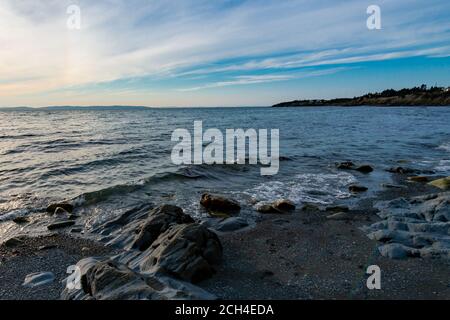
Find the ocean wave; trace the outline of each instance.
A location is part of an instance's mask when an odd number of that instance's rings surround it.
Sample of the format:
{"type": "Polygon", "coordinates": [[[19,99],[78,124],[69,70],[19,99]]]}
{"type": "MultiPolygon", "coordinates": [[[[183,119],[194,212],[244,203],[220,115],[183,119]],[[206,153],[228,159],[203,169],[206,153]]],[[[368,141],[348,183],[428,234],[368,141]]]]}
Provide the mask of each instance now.
{"type": "Polygon", "coordinates": [[[272,181],[261,184],[243,193],[254,198],[261,202],[270,202],[282,198],[289,199],[298,204],[308,202],[322,204],[330,204],[336,201],[336,199],[344,199],[352,196],[348,191],[347,186],[357,181],[353,175],[344,172],[335,174],[299,174],[293,180],[287,181],[272,181]]]}
{"type": "Polygon", "coordinates": [[[443,150],[450,152],[450,141],[446,142],[445,142],[439,146],[438,145],[438,149],[443,150]]]}

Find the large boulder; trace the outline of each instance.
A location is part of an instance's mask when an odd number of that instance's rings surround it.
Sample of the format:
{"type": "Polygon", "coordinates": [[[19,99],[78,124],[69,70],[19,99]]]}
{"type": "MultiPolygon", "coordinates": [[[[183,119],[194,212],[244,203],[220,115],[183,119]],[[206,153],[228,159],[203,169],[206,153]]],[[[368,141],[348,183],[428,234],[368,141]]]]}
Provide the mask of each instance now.
{"type": "Polygon", "coordinates": [[[171,205],[163,205],[152,210],[146,220],[139,229],[138,233],[132,246],[134,248],[143,251],[147,249],[155,240],[171,226],[176,224],[193,223],[194,221],[190,216],[185,214],[181,208],[171,205]]]}
{"type": "Polygon", "coordinates": [[[170,228],[155,241],[148,250],[149,254],[145,256],[141,263],[140,267],[142,272],[161,273],[171,275],[183,280],[189,281],[195,283],[210,277],[214,272],[213,266],[220,262],[223,250],[219,239],[216,234],[205,227],[197,224],[183,224],[173,226],[170,228]]]}
{"type": "Polygon", "coordinates": [[[230,214],[234,214],[239,212],[241,208],[238,202],[234,200],[225,198],[225,197],[217,195],[213,195],[205,193],[201,196],[200,204],[209,211],[212,212],[230,214]]]}
{"type": "Polygon", "coordinates": [[[165,276],[160,276],[156,277],[151,274],[141,274],[136,271],[131,269],[123,263],[115,260],[99,260],[95,258],[87,258],[78,262],[76,266],[77,272],[72,276],[66,279],[66,286],[60,298],[67,300],[169,300],[189,299],[198,300],[207,300],[216,299],[215,296],[194,285],[165,276]]]}

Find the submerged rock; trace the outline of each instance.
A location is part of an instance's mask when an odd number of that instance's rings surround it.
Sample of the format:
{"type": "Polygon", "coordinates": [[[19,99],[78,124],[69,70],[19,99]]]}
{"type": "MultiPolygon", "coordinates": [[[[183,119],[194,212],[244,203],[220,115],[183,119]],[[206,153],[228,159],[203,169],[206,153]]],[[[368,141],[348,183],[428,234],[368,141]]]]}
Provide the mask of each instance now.
{"type": "Polygon", "coordinates": [[[197,224],[185,224],[172,226],[155,241],[149,249],[149,254],[145,256],[140,265],[142,272],[162,273],[174,276],[180,279],[192,282],[198,282],[212,276],[214,272],[213,266],[221,261],[222,253],[222,246],[219,239],[216,234],[205,227],[197,224]]]}
{"type": "Polygon", "coordinates": [[[181,208],[170,205],[163,205],[154,209],[150,212],[149,216],[139,229],[139,233],[136,237],[132,247],[144,251],[163,233],[171,226],[176,224],[193,223],[194,221],[190,216],[185,214],[181,208]]]}
{"type": "Polygon", "coordinates": [[[35,273],[27,275],[22,285],[26,287],[28,287],[32,288],[52,283],[55,279],[55,275],[51,272],[43,272],[41,273],[35,273]]]}
{"type": "Polygon", "coordinates": [[[204,207],[209,211],[219,213],[234,214],[239,212],[241,208],[238,202],[221,196],[208,194],[203,194],[201,199],[200,204],[204,207]]]}
{"type": "Polygon", "coordinates": [[[338,206],[334,206],[326,207],[325,211],[326,210],[328,212],[337,212],[335,213],[342,212],[349,212],[350,210],[348,206],[340,205],[342,206],[336,205],[338,206]]]}
{"type": "Polygon", "coordinates": [[[56,213],[57,209],[59,208],[69,213],[72,213],[74,208],[75,207],[71,204],[67,203],[56,203],[48,206],[46,210],[48,213],[52,215],[56,213]]]}
{"type": "Polygon", "coordinates": [[[429,183],[429,185],[439,188],[446,191],[449,190],[450,190],[450,177],[446,177],[441,179],[435,180],[429,183]]]}
{"type": "Polygon", "coordinates": [[[344,162],[336,163],[336,167],[337,169],[346,170],[353,170],[358,171],[362,173],[369,173],[374,171],[373,167],[369,165],[362,165],[358,166],[354,164],[354,163],[350,161],[348,161],[344,162]]]}
{"type": "Polygon", "coordinates": [[[413,177],[408,177],[408,180],[414,182],[422,183],[426,183],[430,181],[429,177],[423,176],[411,176],[413,177]]]}
{"type": "Polygon", "coordinates": [[[350,161],[346,161],[346,162],[337,163],[336,166],[338,169],[345,170],[351,170],[355,168],[355,164],[354,163],[350,161]]]}
{"type": "Polygon", "coordinates": [[[281,199],[272,203],[272,207],[279,212],[284,213],[290,212],[295,210],[296,208],[295,204],[291,201],[286,199],[281,199]]]}
{"type": "Polygon", "coordinates": [[[374,171],[374,169],[369,165],[363,165],[358,167],[354,170],[364,173],[369,173],[374,171]]]}
{"type": "Polygon", "coordinates": [[[364,186],[355,185],[351,185],[350,187],[349,185],[349,191],[353,193],[360,193],[368,191],[368,188],[364,186]]]}
{"type": "Polygon", "coordinates": [[[270,204],[262,204],[258,206],[257,206],[256,210],[261,213],[266,214],[287,213],[294,211],[295,211],[296,207],[294,203],[292,201],[285,199],[279,199],[281,200],[277,200],[270,204]]]}

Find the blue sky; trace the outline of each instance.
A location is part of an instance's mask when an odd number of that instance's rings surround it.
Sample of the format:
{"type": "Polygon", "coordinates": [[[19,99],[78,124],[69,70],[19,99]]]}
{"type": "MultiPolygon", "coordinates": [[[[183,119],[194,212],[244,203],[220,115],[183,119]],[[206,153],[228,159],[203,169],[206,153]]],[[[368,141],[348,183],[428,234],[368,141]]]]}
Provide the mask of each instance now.
{"type": "Polygon", "coordinates": [[[392,0],[388,1],[292,0],[281,1],[233,0],[139,0],[77,1],[55,0],[3,0],[0,5],[0,106],[95,105],[204,106],[268,105],[286,100],[297,99],[345,97],[391,88],[409,87],[422,84],[450,86],[450,2],[446,0],[392,0]],[[369,30],[366,25],[368,15],[366,11],[369,5],[377,5],[381,8],[382,30],[369,30]],[[66,11],[70,4],[77,4],[81,11],[81,30],[70,30],[65,26],[69,17],[66,11]]]}

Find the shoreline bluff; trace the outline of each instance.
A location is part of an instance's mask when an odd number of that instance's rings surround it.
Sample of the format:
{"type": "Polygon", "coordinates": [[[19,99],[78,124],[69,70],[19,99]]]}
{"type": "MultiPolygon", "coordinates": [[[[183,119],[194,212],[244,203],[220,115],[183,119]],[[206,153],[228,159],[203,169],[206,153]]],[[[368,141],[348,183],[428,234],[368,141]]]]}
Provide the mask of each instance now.
{"type": "MultiPolygon", "coordinates": [[[[17,235],[0,244],[0,281],[5,284],[0,291],[0,299],[70,299],[74,300],[137,299],[339,299],[449,299],[450,293],[450,191],[441,190],[422,179],[410,180],[419,173],[401,168],[390,170],[395,184],[374,197],[361,200],[352,208],[337,205],[325,207],[308,204],[298,207],[286,198],[267,204],[242,204],[215,194],[204,194],[199,201],[212,218],[202,221],[196,221],[177,206],[166,204],[156,206],[149,204],[130,210],[112,220],[103,222],[91,231],[100,241],[94,240],[80,230],[76,206],[65,202],[49,206],[46,215],[39,217],[47,219],[47,232],[35,237],[17,235]],[[383,290],[370,291],[364,287],[367,267],[374,264],[379,265],[383,272],[383,290]],[[73,289],[64,288],[68,265],[76,265],[80,272],[81,287],[73,289]],[[251,227],[238,213],[243,205],[250,205],[259,215],[258,221],[251,227]],[[41,280],[45,276],[45,281],[23,287],[24,278],[41,280]]],[[[369,175],[374,169],[367,165],[359,166],[347,161],[336,165],[339,170],[356,170],[369,175]]],[[[26,224],[28,219],[16,219],[15,224],[26,224]]]]}

